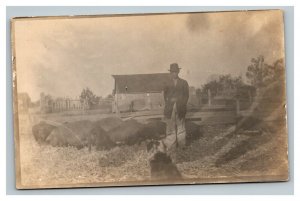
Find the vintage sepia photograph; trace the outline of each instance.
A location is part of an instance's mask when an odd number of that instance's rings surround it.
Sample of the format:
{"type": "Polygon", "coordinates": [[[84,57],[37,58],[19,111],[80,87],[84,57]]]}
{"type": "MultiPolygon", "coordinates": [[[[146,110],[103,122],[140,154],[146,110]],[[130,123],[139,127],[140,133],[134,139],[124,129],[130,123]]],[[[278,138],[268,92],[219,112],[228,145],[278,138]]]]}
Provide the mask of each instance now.
{"type": "Polygon", "coordinates": [[[79,16],[19,17],[11,19],[11,34],[14,108],[14,127],[16,183],[18,189],[159,185],[289,181],[288,154],[288,138],[286,108],[286,91],[284,33],[284,14],[282,10],[251,10],[245,11],[133,14],[79,16]]]}

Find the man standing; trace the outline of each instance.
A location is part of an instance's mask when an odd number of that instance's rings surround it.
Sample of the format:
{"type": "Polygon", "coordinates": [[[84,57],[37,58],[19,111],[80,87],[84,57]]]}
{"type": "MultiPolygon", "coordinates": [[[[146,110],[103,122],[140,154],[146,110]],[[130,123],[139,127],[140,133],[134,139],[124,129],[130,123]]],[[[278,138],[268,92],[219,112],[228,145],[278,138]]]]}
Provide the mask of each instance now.
{"type": "Polygon", "coordinates": [[[166,80],[166,84],[163,91],[164,95],[165,104],[164,113],[165,121],[167,125],[166,136],[164,140],[153,142],[151,141],[147,146],[147,150],[149,154],[148,157],[151,169],[151,177],[154,179],[168,178],[169,179],[180,179],[181,175],[174,163],[177,159],[176,152],[169,151],[174,147],[184,147],[186,142],[185,117],[187,109],[187,103],[189,96],[189,87],[188,82],[178,77],[180,69],[177,63],[170,64],[170,79],[166,80]]]}
{"type": "Polygon", "coordinates": [[[172,146],[181,146],[179,147],[185,146],[186,133],[185,126],[185,117],[187,109],[187,104],[189,96],[189,86],[186,80],[179,78],[178,76],[180,69],[177,63],[170,64],[170,80],[168,80],[166,85],[164,89],[164,97],[165,103],[164,114],[167,125],[167,132],[166,137],[163,141],[169,150],[172,146]]]}

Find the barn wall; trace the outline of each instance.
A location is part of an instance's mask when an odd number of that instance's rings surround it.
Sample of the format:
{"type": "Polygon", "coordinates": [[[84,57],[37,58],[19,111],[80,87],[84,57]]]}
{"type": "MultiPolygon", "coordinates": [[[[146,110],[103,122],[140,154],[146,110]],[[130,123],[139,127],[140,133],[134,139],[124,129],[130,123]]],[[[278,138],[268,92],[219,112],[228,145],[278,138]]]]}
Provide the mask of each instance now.
{"type": "Polygon", "coordinates": [[[119,110],[120,112],[131,111],[153,110],[157,110],[163,108],[164,106],[163,94],[162,92],[160,93],[145,93],[125,94],[115,94],[112,110],[114,111],[112,112],[116,112],[119,110]]]}

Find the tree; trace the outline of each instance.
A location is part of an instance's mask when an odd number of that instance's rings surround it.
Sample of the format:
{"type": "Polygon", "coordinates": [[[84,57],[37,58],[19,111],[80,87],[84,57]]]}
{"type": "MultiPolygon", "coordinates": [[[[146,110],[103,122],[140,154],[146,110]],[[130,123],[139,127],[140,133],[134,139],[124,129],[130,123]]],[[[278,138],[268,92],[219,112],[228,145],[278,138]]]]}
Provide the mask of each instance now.
{"type": "Polygon", "coordinates": [[[250,82],[252,86],[256,87],[257,88],[265,86],[276,80],[283,75],[284,75],[284,63],[283,59],[279,59],[275,61],[273,65],[266,64],[264,61],[264,56],[260,56],[256,58],[252,58],[251,63],[248,67],[247,69],[246,76],[250,82]]]}
{"type": "Polygon", "coordinates": [[[217,78],[214,80],[212,80],[204,85],[203,85],[201,90],[198,90],[198,94],[203,93],[208,93],[208,91],[209,89],[212,97],[219,95],[226,96],[236,96],[237,91],[243,86],[245,85],[243,82],[241,77],[240,76],[236,77],[232,77],[232,76],[228,74],[229,75],[221,75],[217,78]]]}
{"type": "Polygon", "coordinates": [[[282,58],[274,62],[275,63],[271,66],[269,66],[271,74],[270,79],[271,77],[271,81],[274,81],[279,79],[280,78],[284,78],[284,70],[285,72],[284,63],[284,59],[282,58]]]}
{"type": "Polygon", "coordinates": [[[80,102],[83,103],[87,104],[88,108],[91,109],[95,107],[95,106],[99,104],[100,97],[97,96],[88,88],[84,89],[83,89],[80,96],[80,102]]]}
{"type": "Polygon", "coordinates": [[[41,93],[40,96],[40,102],[41,112],[46,113],[54,112],[51,110],[53,109],[52,105],[53,106],[54,101],[53,97],[49,94],[47,94],[41,93]]]}

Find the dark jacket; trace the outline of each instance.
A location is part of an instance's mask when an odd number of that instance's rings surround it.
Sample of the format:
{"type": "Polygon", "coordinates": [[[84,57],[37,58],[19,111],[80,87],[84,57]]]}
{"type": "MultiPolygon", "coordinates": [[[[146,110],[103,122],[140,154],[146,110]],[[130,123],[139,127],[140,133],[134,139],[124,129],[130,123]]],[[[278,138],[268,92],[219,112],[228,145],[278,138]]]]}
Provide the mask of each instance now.
{"type": "Polygon", "coordinates": [[[188,82],[180,78],[178,78],[176,86],[175,86],[173,81],[172,79],[168,80],[164,88],[164,97],[165,103],[164,114],[166,118],[171,118],[173,107],[175,103],[172,99],[173,98],[177,99],[176,104],[177,108],[178,116],[181,119],[185,117],[187,109],[187,104],[189,96],[189,87],[188,82]]]}

